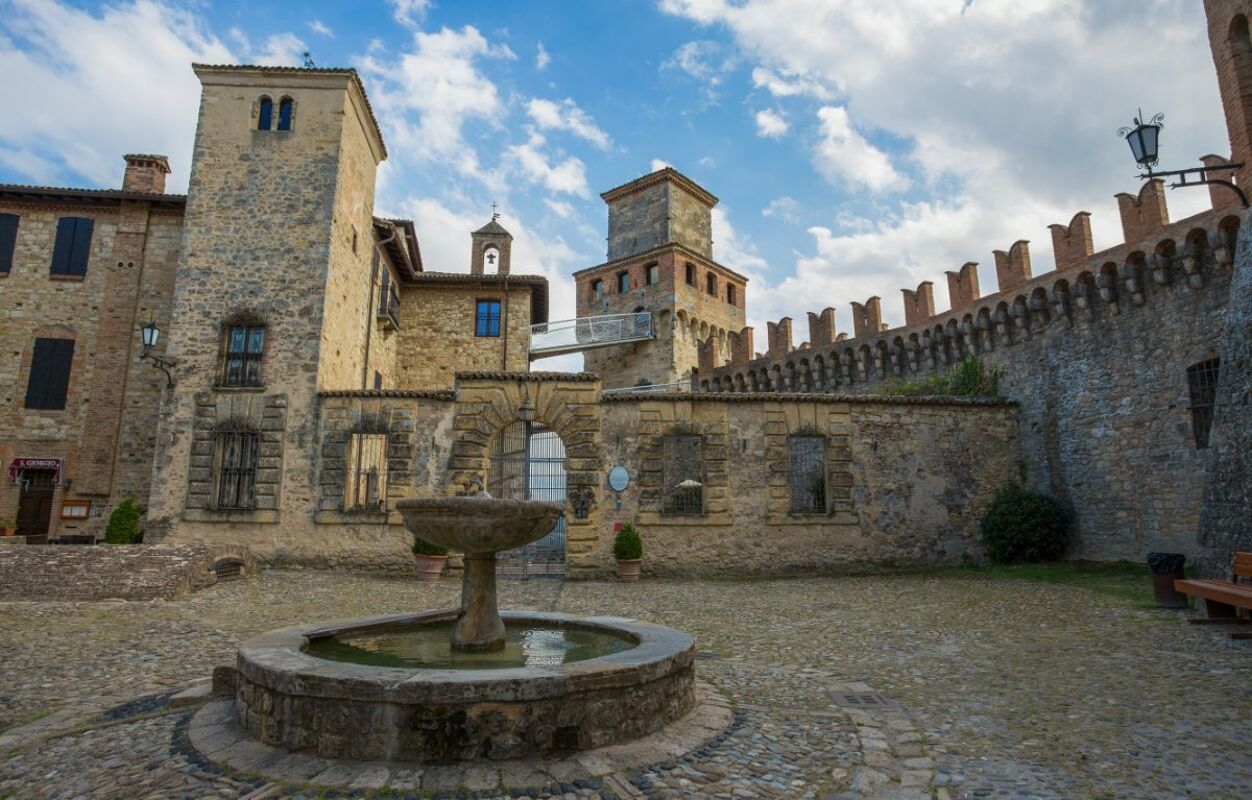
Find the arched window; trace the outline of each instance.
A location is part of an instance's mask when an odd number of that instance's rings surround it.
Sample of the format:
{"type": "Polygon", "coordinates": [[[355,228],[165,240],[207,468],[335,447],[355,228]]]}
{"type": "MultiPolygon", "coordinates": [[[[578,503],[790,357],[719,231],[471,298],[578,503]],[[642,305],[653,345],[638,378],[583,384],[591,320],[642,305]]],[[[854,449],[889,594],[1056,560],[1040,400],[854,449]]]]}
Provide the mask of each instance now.
{"type": "Polygon", "coordinates": [[[277,131],[292,131],[293,111],[294,101],[289,97],[284,97],[280,102],[279,108],[278,123],[277,131]]]}
{"type": "Polygon", "coordinates": [[[1193,365],[1187,368],[1187,374],[1194,441],[1197,449],[1208,448],[1216,397],[1220,363],[1217,357],[1193,365]]]}
{"type": "Polygon", "coordinates": [[[268,97],[263,97],[260,101],[259,108],[257,130],[267,131],[271,129],[272,125],[273,107],[272,100],[268,97]]]}

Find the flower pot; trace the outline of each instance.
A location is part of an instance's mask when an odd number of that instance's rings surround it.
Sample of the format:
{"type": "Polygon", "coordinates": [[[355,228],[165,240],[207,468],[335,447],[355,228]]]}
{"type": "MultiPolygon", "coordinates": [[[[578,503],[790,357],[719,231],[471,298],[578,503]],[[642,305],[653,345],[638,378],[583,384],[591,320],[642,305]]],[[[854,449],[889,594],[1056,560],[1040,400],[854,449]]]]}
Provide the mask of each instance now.
{"type": "Polygon", "coordinates": [[[431,582],[439,580],[448,557],[446,556],[430,556],[414,554],[419,580],[431,582]]]}
{"type": "Polygon", "coordinates": [[[620,581],[625,582],[633,582],[638,581],[641,573],[642,559],[619,559],[617,562],[617,576],[620,581]]]}
{"type": "Polygon", "coordinates": [[[7,537],[11,537],[15,535],[15,528],[3,528],[3,536],[7,537]]]}

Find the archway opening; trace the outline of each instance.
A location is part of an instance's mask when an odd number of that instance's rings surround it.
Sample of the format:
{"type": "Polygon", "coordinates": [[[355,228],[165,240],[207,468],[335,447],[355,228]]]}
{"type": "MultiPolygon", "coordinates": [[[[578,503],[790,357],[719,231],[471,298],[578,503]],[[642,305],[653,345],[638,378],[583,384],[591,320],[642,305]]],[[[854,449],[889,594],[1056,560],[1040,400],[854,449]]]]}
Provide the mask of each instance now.
{"type": "MultiPolygon", "coordinates": [[[[491,443],[487,487],[493,497],[509,499],[566,502],[566,456],[564,443],[556,432],[541,423],[518,420],[499,430],[491,443]]],[[[516,549],[499,553],[497,559],[499,574],[504,577],[563,577],[565,572],[566,550],[566,520],[563,514],[552,530],[540,540],[516,549]]]]}

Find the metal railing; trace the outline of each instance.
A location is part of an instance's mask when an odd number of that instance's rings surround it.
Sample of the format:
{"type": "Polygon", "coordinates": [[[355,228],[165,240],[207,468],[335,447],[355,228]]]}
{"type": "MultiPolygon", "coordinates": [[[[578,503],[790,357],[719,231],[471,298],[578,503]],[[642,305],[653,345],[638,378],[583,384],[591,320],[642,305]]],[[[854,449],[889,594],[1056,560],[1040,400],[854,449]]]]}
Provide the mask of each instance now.
{"type": "Polygon", "coordinates": [[[693,391],[691,380],[685,380],[677,382],[660,384],[650,384],[627,387],[620,387],[601,390],[601,395],[611,395],[637,393],[668,393],[693,391]]]}
{"type": "Polygon", "coordinates": [[[652,339],[654,335],[652,315],[647,311],[625,314],[603,315],[551,322],[532,326],[530,345],[531,358],[652,339]]]}

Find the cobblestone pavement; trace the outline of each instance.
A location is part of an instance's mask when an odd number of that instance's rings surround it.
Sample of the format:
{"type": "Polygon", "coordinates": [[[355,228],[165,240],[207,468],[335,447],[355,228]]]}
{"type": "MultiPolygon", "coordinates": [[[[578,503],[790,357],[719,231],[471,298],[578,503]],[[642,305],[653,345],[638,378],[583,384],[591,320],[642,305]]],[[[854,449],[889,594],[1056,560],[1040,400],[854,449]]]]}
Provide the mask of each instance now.
{"type": "MultiPolygon", "coordinates": [[[[444,796],[600,798],[663,797],[758,798],[1243,798],[1252,796],[1252,747],[1247,743],[1252,707],[1252,642],[1230,642],[1219,627],[1187,626],[1178,612],[1138,609],[1083,589],[974,575],[941,575],[741,581],[647,581],[633,586],[611,583],[503,582],[501,603],[507,607],[627,615],[692,631],[702,652],[697,674],[735,699],[738,711],[727,735],[680,760],[604,781],[554,784],[533,792],[443,790],[444,796]]],[[[0,798],[119,798],[406,797],[424,792],[420,775],[390,794],[362,786],[338,791],[274,783],[220,769],[189,747],[186,731],[193,707],[171,706],[169,696],[228,662],[242,638],[299,622],[453,605],[459,584],[308,572],[275,572],[209,589],[177,602],[0,603],[0,798]]]]}

